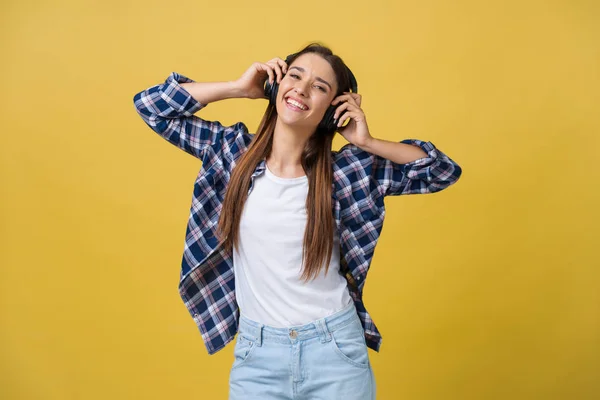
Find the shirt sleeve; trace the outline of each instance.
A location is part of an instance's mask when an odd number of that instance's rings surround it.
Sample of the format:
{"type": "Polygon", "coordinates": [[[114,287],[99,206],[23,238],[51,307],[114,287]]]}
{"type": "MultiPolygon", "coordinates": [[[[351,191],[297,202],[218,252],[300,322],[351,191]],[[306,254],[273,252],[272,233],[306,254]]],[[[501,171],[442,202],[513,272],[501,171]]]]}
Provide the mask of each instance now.
{"type": "Polygon", "coordinates": [[[179,84],[196,81],[173,71],[167,78],[164,83],[153,86],[134,95],[133,101],[139,115],[150,128],[172,144],[191,155],[204,161],[209,158],[208,148],[217,152],[222,151],[223,139],[231,135],[241,132],[247,133],[247,127],[240,122],[230,126],[224,126],[218,121],[207,121],[192,114],[205,107],[179,84]]]}
{"type": "Polygon", "coordinates": [[[424,157],[405,164],[399,164],[374,154],[365,151],[351,144],[347,145],[353,152],[356,158],[355,163],[359,163],[367,175],[371,176],[379,192],[385,196],[392,195],[423,194],[439,192],[457,182],[462,173],[461,167],[440,150],[431,142],[422,141],[417,139],[407,139],[399,142],[418,146],[428,155],[424,157]]]}

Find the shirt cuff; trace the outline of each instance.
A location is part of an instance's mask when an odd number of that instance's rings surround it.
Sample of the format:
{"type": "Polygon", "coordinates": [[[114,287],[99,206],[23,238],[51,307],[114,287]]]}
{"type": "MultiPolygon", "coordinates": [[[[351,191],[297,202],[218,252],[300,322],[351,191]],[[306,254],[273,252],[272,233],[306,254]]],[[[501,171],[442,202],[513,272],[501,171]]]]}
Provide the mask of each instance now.
{"type": "Polygon", "coordinates": [[[415,145],[421,148],[421,149],[428,154],[424,157],[405,164],[404,165],[408,167],[413,166],[420,166],[430,164],[440,156],[439,151],[432,142],[428,141],[424,141],[416,139],[406,139],[399,142],[402,143],[411,145],[415,145]]]}
{"type": "Polygon", "coordinates": [[[435,180],[438,173],[438,169],[443,166],[445,157],[443,155],[432,142],[415,139],[407,139],[400,142],[402,143],[419,146],[427,154],[426,156],[402,165],[402,169],[407,178],[413,180],[421,180],[430,183],[435,180]]]}
{"type": "Polygon", "coordinates": [[[196,112],[205,107],[205,105],[199,102],[187,91],[179,83],[192,83],[196,81],[176,72],[172,72],[167,78],[159,90],[162,99],[174,110],[179,114],[186,117],[192,116],[196,112]]]}

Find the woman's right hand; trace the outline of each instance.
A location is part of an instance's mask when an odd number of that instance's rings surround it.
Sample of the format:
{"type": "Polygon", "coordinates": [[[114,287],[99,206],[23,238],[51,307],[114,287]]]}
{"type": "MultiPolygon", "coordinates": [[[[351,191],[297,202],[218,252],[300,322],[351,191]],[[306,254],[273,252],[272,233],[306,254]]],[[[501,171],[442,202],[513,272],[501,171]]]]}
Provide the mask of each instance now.
{"type": "Polygon", "coordinates": [[[279,84],[287,70],[287,65],[283,59],[277,57],[265,63],[254,62],[244,73],[239,79],[235,81],[236,84],[243,95],[245,97],[252,99],[262,99],[266,98],[264,92],[264,86],[267,78],[271,84],[275,79],[279,84]]]}

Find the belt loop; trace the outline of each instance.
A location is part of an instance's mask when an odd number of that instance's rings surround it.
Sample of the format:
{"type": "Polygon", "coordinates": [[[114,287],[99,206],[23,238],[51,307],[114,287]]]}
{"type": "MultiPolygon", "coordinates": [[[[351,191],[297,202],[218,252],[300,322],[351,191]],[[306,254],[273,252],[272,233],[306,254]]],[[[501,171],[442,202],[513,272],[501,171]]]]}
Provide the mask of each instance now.
{"type": "Polygon", "coordinates": [[[320,337],[321,343],[325,343],[331,340],[331,334],[328,329],[325,319],[326,318],[323,318],[316,321],[315,320],[315,325],[320,337]]]}
{"type": "Polygon", "coordinates": [[[261,324],[258,328],[256,334],[257,332],[257,340],[256,342],[259,347],[262,346],[262,334],[264,325],[261,324]]]}
{"type": "Polygon", "coordinates": [[[253,326],[252,331],[252,335],[256,345],[260,347],[262,344],[262,337],[263,325],[259,323],[260,324],[254,325],[253,326]]]}

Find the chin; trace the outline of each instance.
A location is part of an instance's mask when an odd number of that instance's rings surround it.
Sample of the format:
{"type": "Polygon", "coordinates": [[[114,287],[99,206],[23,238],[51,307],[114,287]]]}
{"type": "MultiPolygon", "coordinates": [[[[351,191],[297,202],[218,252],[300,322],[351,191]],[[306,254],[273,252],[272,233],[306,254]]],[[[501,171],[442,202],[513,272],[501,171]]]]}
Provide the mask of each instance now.
{"type": "Polygon", "coordinates": [[[290,118],[286,116],[278,115],[279,122],[285,125],[287,125],[292,127],[296,127],[300,128],[300,127],[304,128],[306,126],[303,122],[293,118],[290,118]]]}
{"type": "Polygon", "coordinates": [[[280,110],[283,111],[277,110],[278,117],[277,115],[277,117],[280,121],[282,123],[286,125],[298,127],[305,127],[311,123],[307,121],[298,117],[298,116],[289,114],[288,110],[280,110]]]}

